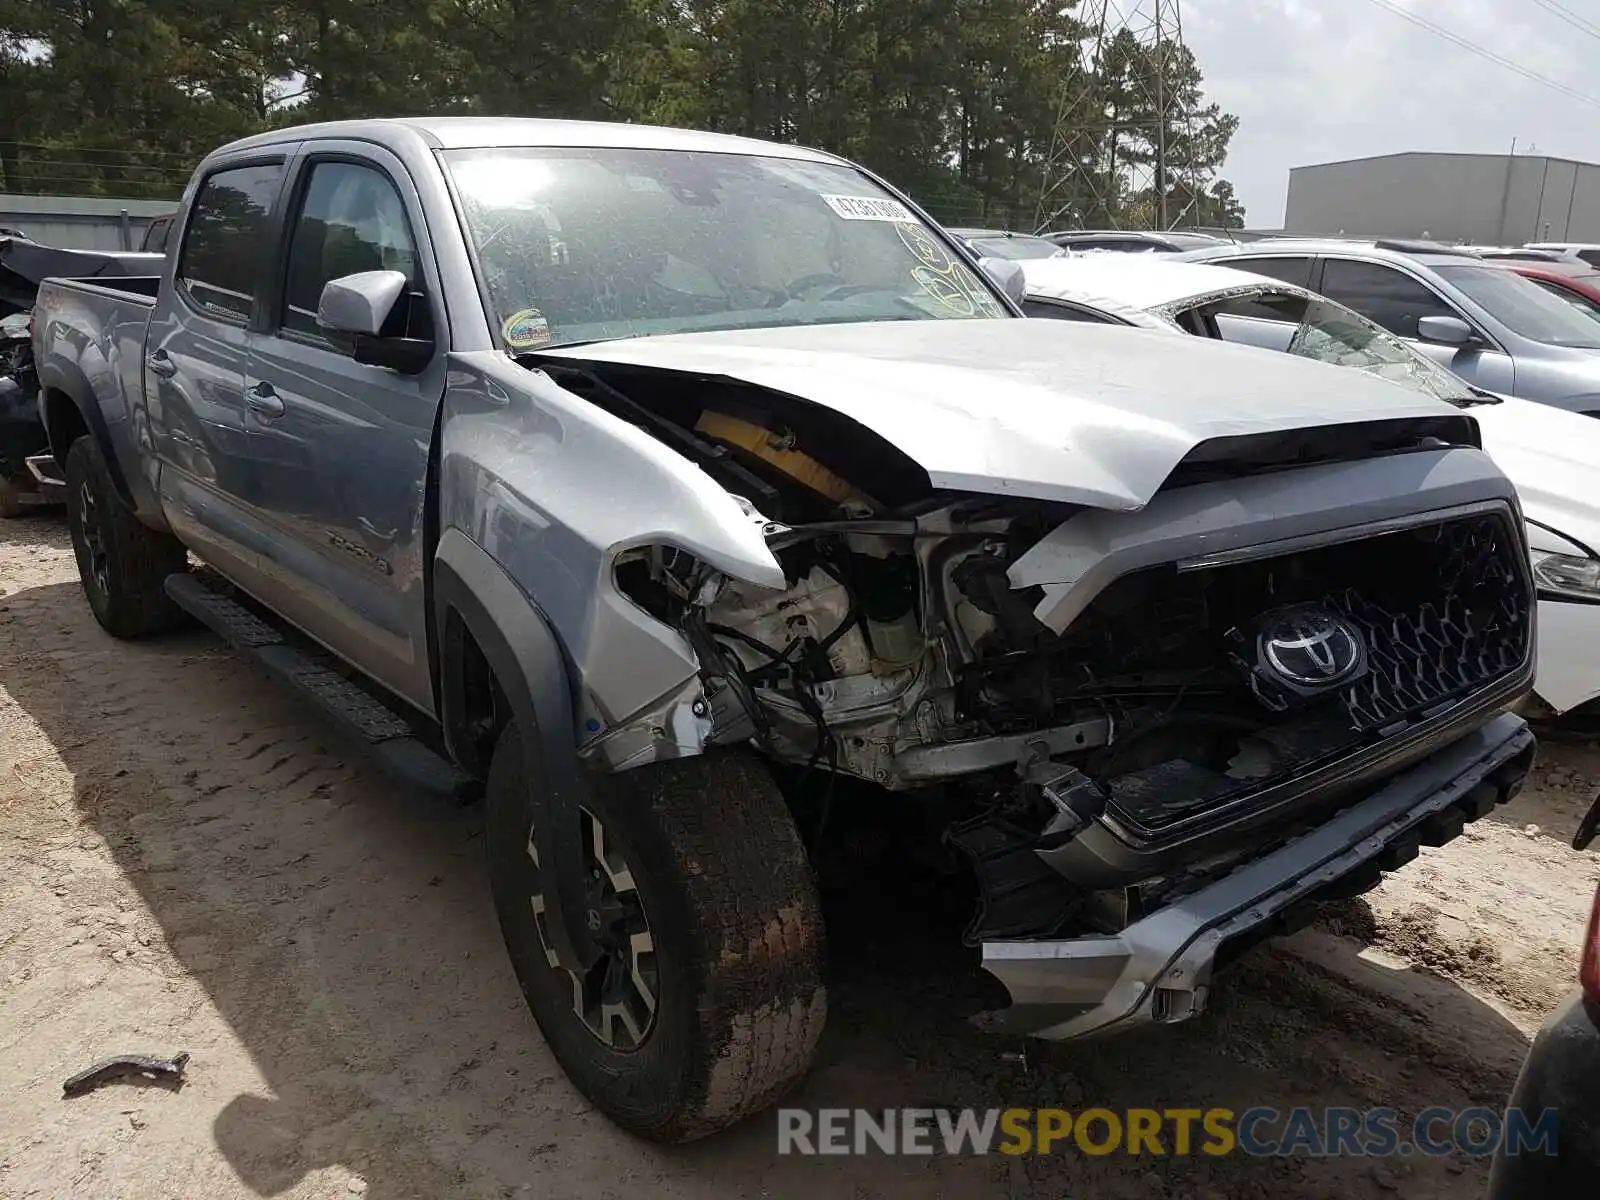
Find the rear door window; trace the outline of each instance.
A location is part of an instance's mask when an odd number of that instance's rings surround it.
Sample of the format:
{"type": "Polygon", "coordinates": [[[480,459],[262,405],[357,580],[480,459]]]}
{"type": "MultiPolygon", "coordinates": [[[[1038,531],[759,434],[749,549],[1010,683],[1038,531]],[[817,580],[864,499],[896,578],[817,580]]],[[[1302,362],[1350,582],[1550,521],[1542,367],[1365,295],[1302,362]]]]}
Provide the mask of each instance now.
{"type": "Polygon", "coordinates": [[[1268,256],[1264,257],[1241,257],[1216,260],[1217,264],[1261,275],[1296,286],[1309,288],[1313,261],[1310,256],[1268,256]]]}
{"type": "Polygon", "coordinates": [[[1600,320],[1600,305],[1580,294],[1551,281],[1537,278],[1530,280],[1545,291],[1565,301],[1589,317],[1600,320]]]}
{"type": "Polygon", "coordinates": [[[208,316],[241,325],[248,321],[259,276],[258,259],[284,170],[281,162],[225,169],[208,176],[195,195],[176,275],[177,289],[190,303],[208,316]]]}
{"type": "Polygon", "coordinates": [[[1398,336],[1409,339],[1418,339],[1418,321],[1425,316],[1459,316],[1454,309],[1423,283],[1396,269],[1383,264],[1329,257],[1325,261],[1321,292],[1364,316],[1398,336]]]}

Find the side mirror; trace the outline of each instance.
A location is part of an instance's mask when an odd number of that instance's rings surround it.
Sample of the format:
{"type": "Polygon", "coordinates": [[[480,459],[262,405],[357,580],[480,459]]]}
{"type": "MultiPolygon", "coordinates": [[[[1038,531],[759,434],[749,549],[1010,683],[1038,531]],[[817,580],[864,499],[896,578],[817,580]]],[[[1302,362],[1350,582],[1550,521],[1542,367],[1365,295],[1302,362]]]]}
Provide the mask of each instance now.
{"type": "Polygon", "coordinates": [[[331,280],[325,284],[319,300],[317,319],[319,325],[332,331],[355,335],[378,336],[400,297],[406,291],[408,279],[399,271],[380,270],[353,274],[331,280]]]}
{"type": "Polygon", "coordinates": [[[989,279],[1009,298],[1020,305],[1026,296],[1026,281],[1023,267],[1017,261],[986,256],[979,259],[979,265],[989,279]]]}
{"type": "Polygon", "coordinates": [[[1418,336],[1422,341],[1447,346],[1468,347],[1482,343],[1477,333],[1466,321],[1454,316],[1425,316],[1418,320],[1418,336]]]}
{"type": "Polygon", "coordinates": [[[409,282],[405,274],[397,271],[381,270],[352,274],[326,282],[319,299],[317,321],[320,326],[333,332],[347,335],[353,340],[353,356],[356,362],[384,367],[403,374],[421,373],[433,359],[435,347],[431,338],[416,338],[384,333],[391,323],[404,327],[404,320],[394,321],[403,299],[408,299],[409,282]]]}

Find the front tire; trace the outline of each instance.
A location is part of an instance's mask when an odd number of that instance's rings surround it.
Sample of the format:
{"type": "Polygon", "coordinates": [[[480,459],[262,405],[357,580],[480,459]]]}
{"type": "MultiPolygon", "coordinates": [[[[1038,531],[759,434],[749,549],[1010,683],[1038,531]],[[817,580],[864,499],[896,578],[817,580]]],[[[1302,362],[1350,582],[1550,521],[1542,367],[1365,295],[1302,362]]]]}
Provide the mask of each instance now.
{"type": "Polygon", "coordinates": [[[146,527],[121,500],[114,487],[100,447],[92,436],[82,436],[72,443],[66,461],[68,522],[84,593],[99,624],[116,638],[130,639],[171,628],[183,621],[183,613],[164,592],[165,577],[186,568],[186,550],[175,537],[146,527]]]}
{"type": "Polygon", "coordinates": [[[815,884],[798,833],[776,786],[760,760],[734,753],[691,758],[615,774],[592,774],[583,814],[591,928],[604,927],[607,957],[582,979],[556,965],[548,948],[521,735],[513,722],[501,733],[486,788],[486,826],[491,884],[505,940],[523,992],[557,1060],[589,1102],[620,1126],[654,1141],[679,1143],[706,1136],[772,1104],[800,1080],[811,1063],[826,1018],[822,923],[815,884]]]}

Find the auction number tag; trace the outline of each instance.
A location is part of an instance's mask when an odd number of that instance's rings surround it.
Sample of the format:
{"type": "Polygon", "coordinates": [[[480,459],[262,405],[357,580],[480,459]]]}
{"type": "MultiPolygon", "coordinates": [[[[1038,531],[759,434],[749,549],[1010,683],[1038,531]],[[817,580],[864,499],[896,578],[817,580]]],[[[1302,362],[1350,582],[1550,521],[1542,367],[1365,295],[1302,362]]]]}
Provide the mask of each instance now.
{"type": "Polygon", "coordinates": [[[868,220],[898,222],[914,222],[915,218],[903,204],[893,199],[874,197],[862,197],[824,194],[820,197],[839,217],[849,220],[868,220]]]}

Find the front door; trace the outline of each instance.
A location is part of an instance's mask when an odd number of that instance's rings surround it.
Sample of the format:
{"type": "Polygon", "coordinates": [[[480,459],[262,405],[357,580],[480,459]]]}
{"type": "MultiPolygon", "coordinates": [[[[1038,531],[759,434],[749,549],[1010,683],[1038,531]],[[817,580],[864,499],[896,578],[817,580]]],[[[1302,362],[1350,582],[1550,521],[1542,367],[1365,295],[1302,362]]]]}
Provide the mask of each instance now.
{"type": "Polygon", "coordinates": [[[329,280],[370,270],[401,270],[411,283],[412,336],[431,336],[444,325],[423,239],[420,205],[402,164],[372,146],[311,143],[298,168],[285,245],[284,270],[272,312],[252,338],[246,374],[246,422],[256,474],[255,507],[277,533],[262,552],[267,603],[330,648],[424,711],[432,709],[423,577],[423,517],[430,444],[446,370],[442,346],[425,372],[411,376],[354,361],[349,339],[319,326],[315,316],[323,287],[329,280]]]}
{"type": "Polygon", "coordinates": [[[174,271],[174,287],[163,289],[150,323],[145,350],[144,394],[151,446],[160,469],[156,484],[169,523],[185,543],[223,572],[248,588],[254,581],[256,537],[248,514],[254,483],[245,429],[245,377],[249,333],[266,240],[285,171],[281,156],[275,161],[223,165],[199,183],[174,271]]]}
{"type": "Polygon", "coordinates": [[[1445,316],[1459,318],[1475,328],[1474,322],[1424,282],[1390,265],[1328,256],[1324,262],[1320,291],[1410,342],[1418,351],[1477,387],[1488,391],[1510,393],[1514,390],[1514,362],[1507,354],[1490,344],[1468,347],[1441,345],[1420,339],[1417,322],[1424,316],[1445,316]]]}

